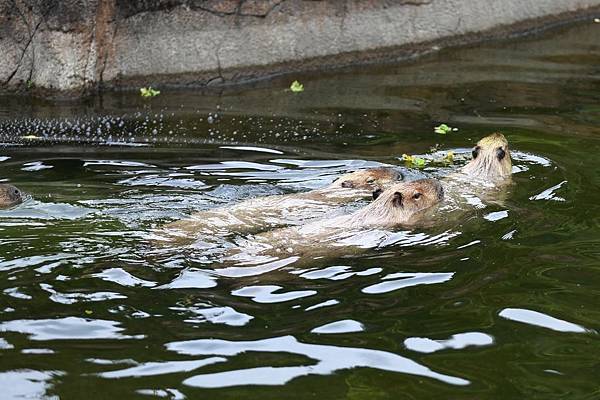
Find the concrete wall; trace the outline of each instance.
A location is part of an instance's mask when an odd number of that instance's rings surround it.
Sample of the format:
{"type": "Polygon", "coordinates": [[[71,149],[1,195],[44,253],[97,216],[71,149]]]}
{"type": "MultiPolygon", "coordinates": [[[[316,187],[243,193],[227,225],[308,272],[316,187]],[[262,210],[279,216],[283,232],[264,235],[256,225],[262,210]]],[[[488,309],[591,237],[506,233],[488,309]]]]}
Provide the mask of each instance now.
{"type": "Polygon", "coordinates": [[[0,91],[22,90],[55,95],[80,95],[101,87],[112,88],[167,84],[190,86],[224,84],[258,78],[275,73],[388,59],[405,58],[446,45],[479,40],[489,34],[499,36],[512,32],[539,28],[554,23],[582,17],[591,17],[600,10],[600,0],[335,0],[327,1],[297,0],[0,0],[0,91]]]}

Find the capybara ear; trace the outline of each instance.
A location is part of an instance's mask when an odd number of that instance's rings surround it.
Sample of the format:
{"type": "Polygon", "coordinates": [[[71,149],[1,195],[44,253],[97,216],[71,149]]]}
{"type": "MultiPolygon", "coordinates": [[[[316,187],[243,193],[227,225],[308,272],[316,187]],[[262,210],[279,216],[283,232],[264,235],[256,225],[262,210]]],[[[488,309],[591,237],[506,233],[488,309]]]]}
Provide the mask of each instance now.
{"type": "Polygon", "coordinates": [[[480,146],[475,146],[477,147],[474,147],[472,151],[472,155],[473,159],[476,159],[479,154],[480,150],[480,146]]]}
{"type": "Polygon", "coordinates": [[[498,159],[500,161],[505,157],[506,153],[502,148],[503,147],[498,147],[496,150],[496,155],[498,159]]]}
{"type": "Polygon", "coordinates": [[[348,181],[343,181],[341,184],[342,188],[354,188],[354,183],[352,181],[346,180],[348,181]]]}
{"type": "Polygon", "coordinates": [[[373,201],[374,200],[375,200],[380,196],[383,191],[381,188],[378,188],[372,192],[373,201]]]}
{"type": "Polygon", "coordinates": [[[442,185],[438,183],[437,188],[437,194],[438,198],[440,201],[443,200],[445,195],[444,190],[442,185]]]}
{"type": "Polygon", "coordinates": [[[403,202],[402,204],[403,198],[403,197],[402,193],[398,192],[395,192],[392,199],[392,204],[397,207],[403,207],[403,202]]]}

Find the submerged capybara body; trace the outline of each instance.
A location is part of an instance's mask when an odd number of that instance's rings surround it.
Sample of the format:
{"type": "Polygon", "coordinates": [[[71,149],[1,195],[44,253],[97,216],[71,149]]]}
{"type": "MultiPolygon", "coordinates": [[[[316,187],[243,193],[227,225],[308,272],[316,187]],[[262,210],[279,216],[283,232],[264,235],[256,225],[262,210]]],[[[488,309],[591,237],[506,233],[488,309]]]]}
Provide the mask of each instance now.
{"type": "MultiPolygon", "coordinates": [[[[192,242],[198,239],[222,238],[235,233],[245,234],[274,229],[256,237],[288,235],[293,238],[314,237],[342,228],[347,230],[371,225],[382,227],[397,224],[409,225],[413,216],[421,213],[410,208],[418,204],[418,199],[412,199],[402,192],[402,201],[407,202],[408,207],[381,207],[383,200],[378,199],[368,206],[350,215],[331,218],[331,211],[341,204],[365,197],[373,190],[396,185],[401,176],[397,171],[389,168],[375,168],[346,174],[325,188],[297,194],[270,196],[247,200],[234,205],[196,213],[187,219],[168,224],[158,232],[160,241],[177,242],[185,241],[192,242]],[[297,225],[288,229],[275,229],[286,225],[297,225]],[[320,217],[325,219],[312,223],[320,217]]],[[[512,167],[508,143],[503,134],[495,133],[481,139],[473,149],[473,159],[458,171],[442,179],[443,189],[448,195],[448,200],[440,210],[445,212],[460,209],[483,206],[482,198],[498,202],[511,180],[512,167]]],[[[401,185],[402,190],[408,190],[419,184],[424,184],[423,189],[439,188],[441,194],[442,186],[438,181],[420,180],[401,185]]],[[[380,196],[389,196],[391,192],[384,190],[380,196]]],[[[436,198],[421,194],[425,198],[436,198]]],[[[426,194],[428,190],[420,190],[426,194]]]]}
{"type": "Polygon", "coordinates": [[[378,188],[383,188],[402,179],[402,174],[391,168],[381,167],[357,171],[342,176],[326,187],[302,193],[261,197],[243,201],[234,205],[195,213],[189,218],[171,223],[162,228],[158,233],[161,237],[171,240],[195,239],[200,235],[227,235],[233,233],[247,233],[272,227],[298,224],[307,220],[325,215],[340,205],[370,196],[373,191],[378,188]]]}
{"type": "Polygon", "coordinates": [[[14,186],[9,184],[0,184],[0,208],[7,208],[12,207],[19,204],[23,202],[22,192],[14,186]]]}
{"type": "Polygon", "coordinates": [[[444,192],[441,183],[434,179],[423,179],[415,181],[396,183],[381,191],[374,193],[375,200],[366,206],[350,214],[326,219],[308,223],[304,225],[278,229],[256,235],[245,241],[247,246],[237,250],[237,254],[230,257],[229,260],[251,261],[258,255],[266,255],[275,256],[288,255],[319,254],[319,250],[324,250],[325,254],[335,247],[344,247],[338,240],[349,233],[366,229],[391,228],[398,226],[414,226],[424,221],[428,211],[443,200],[444,192]]]}

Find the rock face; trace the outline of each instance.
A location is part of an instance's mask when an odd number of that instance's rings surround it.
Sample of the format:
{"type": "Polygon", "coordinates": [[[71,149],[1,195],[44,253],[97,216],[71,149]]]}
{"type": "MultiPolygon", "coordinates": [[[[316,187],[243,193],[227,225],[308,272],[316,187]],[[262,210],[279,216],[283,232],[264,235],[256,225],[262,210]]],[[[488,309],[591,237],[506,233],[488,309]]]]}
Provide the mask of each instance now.
{"type": "Polygon", "coordinates": [[[0,87],[7,89],[19,87],[28,89],[39,88],[58,91],[83,92],[94,87],[102,80],[103,70],[111,45],[109,41],[116,27],[114,15],[114,3],[90,0],[68,0],[64,1],[40,0],[29,1],[23,0],[0,0],[0,54],[4,55],[0,63],[0,87]]]}
{"type": "Polygon", "coordinates": [[[167,84],[186,86],[198,86],[236,82],[288,71],[342,65],[384,59],[401,59],[448,44],[475,40],[518,30],[522,31],[588,15],[600,11],[600,0],[341,0],[337,1],[289,0],[0,0],[0,91],[30,90],[55,95],[77,96],[98,89],[167,84]]]}

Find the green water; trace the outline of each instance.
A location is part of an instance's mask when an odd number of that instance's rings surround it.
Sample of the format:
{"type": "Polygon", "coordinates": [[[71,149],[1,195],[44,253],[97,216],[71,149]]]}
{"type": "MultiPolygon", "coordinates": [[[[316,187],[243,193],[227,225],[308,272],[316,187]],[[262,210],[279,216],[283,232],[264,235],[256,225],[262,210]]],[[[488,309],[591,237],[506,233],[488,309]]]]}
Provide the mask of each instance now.
{"type": "Polygon", "coordinates": [[[17,208],[0,212],[0,398],[104,399],[109,398],[322,399],[600,399],[600,310],[600,242],[598,154],[600,150],[600,25],[587,22],[538,37],[439,52],[413,64],[374,66],[333,73],[289,77],[222,92],[174,92],[167,90],[149,102],[134,94],[106,95],[75,104],[57,104],[20,98],[0,98],[0,177],[29,193],[32,198],[17,208]],[[430,155],[433,148],[467,155],[476,141],[492,131],[502,131],[511,143],[515,182],[504,202],[490,202],[440,226],[386,233],[380,241],[364,241],[369,248],[261,274],[234,276],[219,273],[220,261],[204,258],[202,249],[172,249],[168,255],[154,256],[150,236],[155,228],[196,211],[254,196],[306,190],[326,184],[343,172],[380,163],[398,165],[410,177],[446,172],[458,167],[436,164],[422,171],[409,171],[400,159],[403,153],[430,155]],[[460,130],[444,135],[433,133],[433,127],[443,122],[460,130]],[[306,90],[298,95],[285,90],[293,79],[301,80],[306,90]]]}

